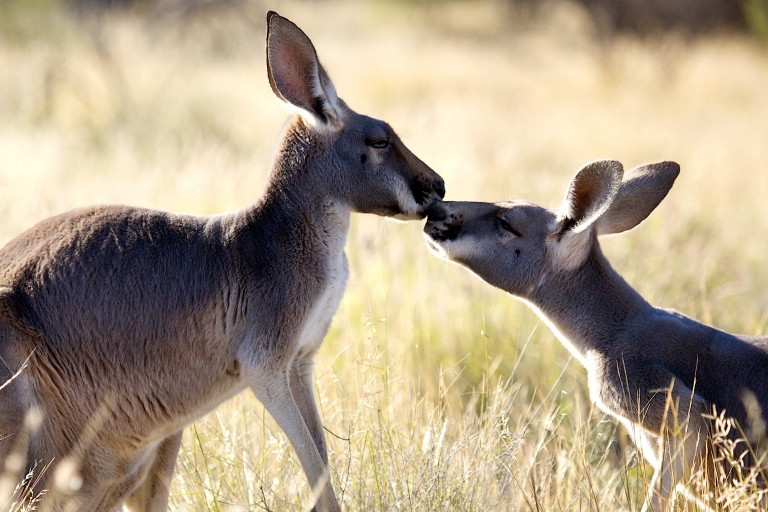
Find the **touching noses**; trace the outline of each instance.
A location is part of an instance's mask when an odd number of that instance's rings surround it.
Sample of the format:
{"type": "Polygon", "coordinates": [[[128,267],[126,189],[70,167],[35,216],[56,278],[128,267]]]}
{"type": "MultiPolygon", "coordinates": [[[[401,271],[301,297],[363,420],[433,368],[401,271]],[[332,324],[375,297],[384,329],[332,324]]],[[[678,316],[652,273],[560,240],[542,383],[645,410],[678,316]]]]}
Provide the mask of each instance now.
{"type": "Polygon", "coordinates": [[[413,190],[414,197],[419,204],[426,206],[440,202],[445,196],[446,191],[444,181],[437,173],[425,165],[426,169],[426,176],[423,175],[422,181],[415,186],[413,190]]]}
{"type": "Polygon", "coordinates": [[[440,242],[455,239],[459,234],[462,228],[463,220],[462,215],[456,215],[450,208],[450,203],[437,202],[428,209],[427,214],[427,222],[425,225],[424,231],[432,240],[440,242]]]}
{"type": "Polygon", "coordinates": [[[428,221],[434,222],[439,221],[445,220],[449,215],[449,211],[448,207],[445,203],[441,202],[437,202],[428,209],[427,214],[428,221]]]}

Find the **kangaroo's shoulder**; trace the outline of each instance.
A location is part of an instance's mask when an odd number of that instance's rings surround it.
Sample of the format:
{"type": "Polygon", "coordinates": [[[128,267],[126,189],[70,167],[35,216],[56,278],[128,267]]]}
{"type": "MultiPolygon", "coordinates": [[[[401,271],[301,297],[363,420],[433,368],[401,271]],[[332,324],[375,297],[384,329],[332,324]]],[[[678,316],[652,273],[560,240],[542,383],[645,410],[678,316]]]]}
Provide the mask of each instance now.
{"type": "Polygon", "coordinates": [[[674,342],[675,339],[683,337],[692,337],[702,340],[708,340],[716,335],[718,330],[674,309],[654,307],[645,308],[640,314],[634,316],[625,323],[623,331],[626,336],[631,337],[633,342],[639,342],[643,339],[648,340],[657,340],[664,343],[674,342]]]}
{"type": "Polygon", "coordinates": [[[694,348],[699,348],[698,352],[691,350],[690,353],[702,353],[705,349],[715,357],[722,357],[728,355],[752,354],[758,356],[768,358],[768,336],[754,336],[730,333],[718,328],[699,321],[673,309],[654,308],[650,318],[645,321],[645,327],[646,331],[660,337],[664,337],[673,342],[673,347],[679,347],[680,343],[674,343],[676,339],[683,339],[694,348]]]}

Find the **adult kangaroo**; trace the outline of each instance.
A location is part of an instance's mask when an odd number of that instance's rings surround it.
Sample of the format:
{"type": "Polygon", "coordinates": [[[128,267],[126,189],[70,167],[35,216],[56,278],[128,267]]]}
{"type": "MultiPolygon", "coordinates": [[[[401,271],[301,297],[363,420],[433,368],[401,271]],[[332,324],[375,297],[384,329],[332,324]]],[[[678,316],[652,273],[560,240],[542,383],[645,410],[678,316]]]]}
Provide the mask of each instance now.
{"type": "Polygon", "coordinates": [[[125,206],[96,206],[65,213],[37,224],[0,250],[0,384],[7,382],[0,392],[0,471],[4,467],[6,488],[34,465],[54,464],[42,476],[37,488],[46,488],[42,510],[111,511],[123,505],[131,510],[158,511],[167,509],[169,487],[184,426],[246,388],[250,388],[289,437],[313,490],[317,510],[336,511],[340,508],[330,483],[326,443],[312,387],[312,363],[343,293],[348,274],[344,248],[352,212],[373,213],[405,220],[423,218],[428,208],[445,195],[444,181],[408,150],[387,123],[355,113],[338,96],[308,37],[290,21],[272,12],[267,13],[267,77],[276,96],[294,111],[278,142],[264,192],[255,203],[239,211],[210,217],[177,214],[125,206]]]}
{"type": "MultiPolygon", "coordinates": [[[[465,266],[479,277],[529,304],[588,371],[590,396],[599,408],[626,426],[644,457],[656,468],[643,511],[671,510],[677,483],[686,483],[694,470],[702,469],[712,494],[716,489],[712,473],[714,458],[707,441],[711,431],[709,415],[718,412],[738,421],[749,433],[757,407],[768,412],[768,337],[734,335],[709,327],[675,311],[656,308],[649,304],[613,269],[601,251],[597,236],[628,231],[644,220],[666,196],[679,173],[679,166],[671,161],[644,165],[623,173],[622,164],[611,160],[589,163],[575,175],[560,209],[550,210],[522,201],[497,203],[451,202],[434,205],[424,230],[428,244],[437,255],[465,266]]],[[[742,442],[736,452],[747,467],[754,463],[742,442]]],[[[748,438],[754,448],[766,432],[753,430],[748,438]]],[[[734,440],[738,435],[736,429],[731,430],[734,440]]]]}

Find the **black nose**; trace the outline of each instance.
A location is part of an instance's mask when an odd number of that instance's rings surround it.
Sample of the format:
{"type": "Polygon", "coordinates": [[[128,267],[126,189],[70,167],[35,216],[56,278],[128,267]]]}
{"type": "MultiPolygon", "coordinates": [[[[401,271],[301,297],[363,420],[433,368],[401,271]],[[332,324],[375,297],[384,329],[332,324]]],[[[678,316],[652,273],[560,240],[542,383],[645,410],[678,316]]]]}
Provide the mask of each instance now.
{"type": "Polygon", "coordinates": [[[442,200],[445,196],[446,191],[445,186],[443,181],[435,181],[432,186],[433,189],[435,193],[437,193],[442,200]]]}
{"type": "Polygon", "coordinates": [[[440,221],[446,219],[448,215],[448,210],[446,206],[441,202],[437,202],[430,207],[427,212],[427,217],[429,221],[440,221]]]}

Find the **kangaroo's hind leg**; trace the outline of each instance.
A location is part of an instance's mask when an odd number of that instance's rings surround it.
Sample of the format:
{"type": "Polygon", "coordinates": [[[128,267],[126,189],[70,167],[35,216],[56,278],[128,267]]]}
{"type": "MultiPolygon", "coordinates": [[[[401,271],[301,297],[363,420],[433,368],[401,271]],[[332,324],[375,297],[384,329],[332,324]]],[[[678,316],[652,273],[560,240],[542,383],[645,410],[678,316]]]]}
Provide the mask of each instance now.
{"type": "MultiPolygon", "coordinates": [[[[24,303],[12,289],[0,286],[0,508],[6,504],[29,471],[35,468],[35,484],[42,489],[48,476],[47,468],[50,462],[41,448],[41,430],[45,421],[43,408],[37,394],[32,370],[34,362],[33,357],[36,347],[41,346],[42,338],[29,319],[24,303]]],[[[35,493],[41,490],[30,486],[27,491],[35,493]]]]}
{"type": "Polygon", "coordinates": [[[178,431],[162,441],[155,450],[154,456],[147,474],[143,481],[125,502],[125,508],[130,511],[143,512],[161,512],[167,510],[170,489],[183,431],[178,431]]]}
{"type": "Polygon", "coordinates": [[[16,487],[23,479],[29,464],[28,458],[30,443],[38,422],[35,411],[31,412],[24,398],[25,387],[24,376],[17,371],[21,368],[16,368],[10,365],[8,359],[2,357],[2,351],[0,351],[0,507],[9,502],[15,491],[16,487]]]}
{"type": "Polygon", "coordinates": [[[39,411],[34,407],[29,384],[27,352],[20,340],[28,334],[35,334],[19,319],[17,303],[13,299],[11,290],[7,288],[0,288],[0,508],[8,503],[25,474],[30,462],[29,455],[32,437],[39,426],[39,411]]]}

